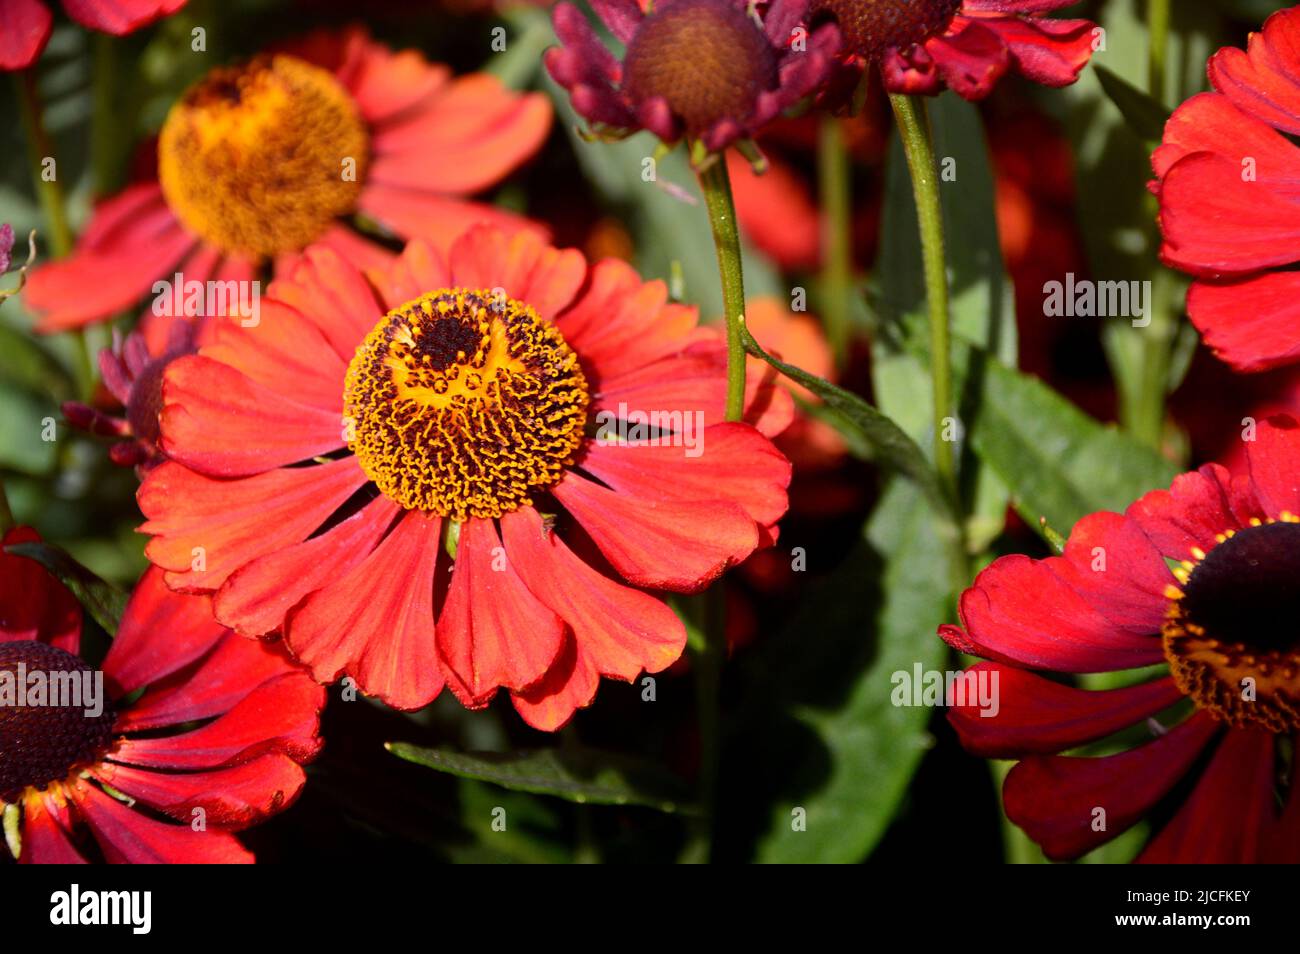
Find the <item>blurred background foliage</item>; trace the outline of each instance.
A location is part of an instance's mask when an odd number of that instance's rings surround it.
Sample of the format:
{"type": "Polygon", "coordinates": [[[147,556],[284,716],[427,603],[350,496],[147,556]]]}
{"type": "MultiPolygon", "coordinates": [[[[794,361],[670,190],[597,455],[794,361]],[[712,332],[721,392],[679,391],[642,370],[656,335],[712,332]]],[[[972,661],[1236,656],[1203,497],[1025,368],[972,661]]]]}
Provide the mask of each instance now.
{"type": "MultiPolygon", "coordinates": [[[[655,678],[653,703],[642,685],[604,684],[595,705],[554,738],[531,731],[500,701],[484,712],[466,713],[446,694],[425,711],[404,715],[332,692],[325,722],[327,747],[299,804],[246,837],[263,860],[659,861],[715,859],[774,861],[900,861],[962,845],[967,859],[1034,861],[1042,856],[1001,818],[996,783],[1006,769],[963,755],[941,711],[891,705],[891,673],[959,665],[934,630],[955,617],[956,580],[948,568],[953,535],[916,487],[871,465],[869,444],[849,440],[865,459],[844,461],[836,473],[847,502],[834,508],[801,507],[798,491],[775,558],[726,582],[735,647],[723,679],[724,740],[719,814],[711,831],[690,805],[700,752],[690,660],[655,678]],[[806,551],[806,572],[780,567],[796,545],[806,551]],[[505,832],[492,829],[499,807],[509,820],[505,832]]],[[[1030,182],[1066,181],[1058,212],[1083,273],[1163,283],[1175,343],[1160,398],[1177,390],[1199,356],[1197,340],[1180,316],[1182,285],[1157,267],[1149,181],[1150,120],[1205,86],[1204,60],[1218,45],[1239,45],[1279,4],[1262,0],[1177,2],[1162,103],[1124,92],[1149,90],[1146,20],[1143,0],[1093,0],[1070,10],[1105,26],[1107,42],[1077,85],[1060,92],[1008,81],[980,108],[945,94],[932,108],[939,155],[956,159],[960,185],[945,192],[958,385],[967,432],[962,447],[966,579],[1000,552],[1049,553],[1036,524],[1042,515],[1063,535],[1084,512],[1122,506],[1184,465],[1194,441],[1173,422],[1153,436],[1101,424],[1139,418],[1150,343],[1125,323],[1073,322],[1044,331],[1018,300],[1041,300],[1041,278],[1001,254],[1010,247],[996,200],[1006,151],[1022,156],[1030,182]],[[1044,132],[1067,147],[1064,163],[1039,150],[1044,132]]],[[[548,222],[558,243],[627,257],[715,321],[721,308],[712,243],[693,177],[680,150],[658,162],[656,184],[643,180],[643,161],[656,144],[644,135],[613,145],[582,142],[566,99],[540,69],[540,52],[554,40],[544,10],[419,2],[349,3],[331,0],[192,0],[179,15],[124,39],[88,34],[61,17],[39,68],[39,87],[74,230],[85,224],[93,197],[112,193],[149,162],[152,141],[173,99],[208,68],[313,27],[363,20],[377,37],[465,70],[488,69],[513,87],[544,89],[556,106],[557,123],[542,155],[500,188],[494,200],[548,222]],[[207,52],[190,52],[194,27],[206,29],[207,52]],[[496,27],[510,38],[503,53],[491,48],[496,27]]],[[[128,588],[144,567],[133,472],[109,464],[103,444],[63,426],[58,404],[91,394],[94,384],[73,336],[33,337],[20,296],[0,306],[0,474],[17,515],[105,579],[128,588]],[[57,441],[41,439],[48,420],[57,422],[57,441]]],[[[840,374],[924,448],[930,445],[924,298],[914,206],[905,168],[885,123],[871,117],[882,148],[855,154],[854,194],[871,224],[857,251],[861,296],[852,309],[857,341],[840,374]]],[[[4,96],[0,217],[20,236],[45,229],[33,190],[15,90],[4,96]]],[[[749,293],[783,298],[805,288],[815,306],[824,292],[815,268],[782,267],[751,246],[744,262],[749,293]]],[[[1141,842],[1139,829],[1086,860],[1128,860],[1141,842]]],[[[789,162],[815,192],[815,156],[809,150],[789,162]]],[[[690,621],[702,620],[702,602],[682,599],[676,607],[690,621]]],[[[87,334],[92,354],[110,342],[109,327],[87,334]]]]}

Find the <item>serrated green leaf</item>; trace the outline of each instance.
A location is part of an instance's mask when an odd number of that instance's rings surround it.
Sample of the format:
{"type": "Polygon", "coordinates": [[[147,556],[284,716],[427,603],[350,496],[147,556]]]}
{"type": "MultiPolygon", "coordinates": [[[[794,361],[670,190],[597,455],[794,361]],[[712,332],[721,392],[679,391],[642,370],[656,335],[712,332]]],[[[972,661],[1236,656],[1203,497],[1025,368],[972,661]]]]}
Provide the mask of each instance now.
{"type": "Polygon", "coordinates": [[[6,547],[6,552],[35,560],[67,586],[90,616],[112,636],[116,634],[129,597],[124,590],[100,578],[72,558],[67,552],[52,544],[43,541],[14,544],[6,547]]]}
{"type": "Polygon", "coordinates": [[[690,789],[679,779],[648,763],[620,754],[577,748],[529,750],[505,753],[487,752],[461,752],[446,747],[426,748],[404,743],[390,743],[387,749],[400,758],[463,778],[492,783],[511,790],[547,795],[582,804],[633,805],[651,808],[668,813],[693,814],[690,789]]]}

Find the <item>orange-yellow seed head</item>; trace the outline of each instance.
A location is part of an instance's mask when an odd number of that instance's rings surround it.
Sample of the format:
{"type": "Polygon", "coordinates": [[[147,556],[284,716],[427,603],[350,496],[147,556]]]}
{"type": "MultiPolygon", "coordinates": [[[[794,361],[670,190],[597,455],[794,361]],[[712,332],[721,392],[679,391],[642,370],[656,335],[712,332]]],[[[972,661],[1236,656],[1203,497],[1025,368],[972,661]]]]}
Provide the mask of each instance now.
{"type": "Polygon", "coordinates": [[[215,69],[186,92],[169,113],[159,139],[159,179],[169,205],[188,229],[225,252],[260,258],[299,250],[320,237],[335,218],[354,210],[368,159],[368,134],[352,98],[330,72],[288,55],[258,58],[240,67],[215,69]]]}
{"type": "Polygon", "coordinates": [[[387,313],[365,339],[348,366],[343,409],[351,430],[349,445],[363,470],[383,493],[407,509],[425,510],[462,522],[469,516],[495,518],[533,502],[531,495],[557,483],[583,441],[590,397],[578,359],[558,330],[527,305],[491,291],[456,288],[436,290],[387,313]]]}

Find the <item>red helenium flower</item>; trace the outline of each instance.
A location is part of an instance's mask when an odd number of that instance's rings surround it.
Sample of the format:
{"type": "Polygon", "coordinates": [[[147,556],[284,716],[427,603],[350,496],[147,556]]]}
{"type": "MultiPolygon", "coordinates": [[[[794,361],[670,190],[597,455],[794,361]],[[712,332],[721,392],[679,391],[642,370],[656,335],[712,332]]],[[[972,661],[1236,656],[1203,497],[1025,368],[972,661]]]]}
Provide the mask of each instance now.
{"type": "Polygon", "coordinates": [[[1005,74],[1014,70],[1034,82],[1055,88],[1072,84],[1092,56],[1097,27],[1088,20],[1054,20],[1043,15],[1075,4],[1079,0],[812,0],[813,23],[823,16],[835,19],[844,34],[844,52],[857,65],[879,64],[888,92],[934,95],[949,87],[968,100],[986,97],[1005,74]]]}
{"type": "Polygon", "coordinates": [[[772,0],[761,20],[747,12],[746,0],[661,0],[646,14],[636,0],[592,0],[593,9],[615,37],[627,47],[621,61],[611,53],[576,6],[567,2],[557,5],[552,18],[562,46],[548,50],[544,61],[553,79],[570,92],[574,110],[592,123],[598,134],[625,135],[645,128],[668,144],[685,137],[716,153],[739,139],[752,137],[759,128],[812,92],[829,72],[839,36],[833,26],[797,35],[807,0],[772,0]]]}
{"type": "MultiPolygon", "coordinates": [[[[106,699],[99,716],[89,716],[84,706],[0,707],[0,802],[17,805],[22,813],[15,847],[21,863],[78,863],[97,856],[114,863],[247,863],[254,859],[233,834],[293,804],[306,779],[301,765],[315,757],[321,744],[317,729],[325,692],[274,644],[243,639],[213,621],[209,598],[174,595],[163,583],[161,571],[150,568],[134,591],[102,669],[106,699]]],[[[79,653],[81,616],[73,596],[36,562],[0,550],[0,669],[18,689],[17,674],[91,672],[79,653]]],[[[39,540],[35,531],[20,527],[4,535],[3,546],[39,540]]]]}
{"type": "Polygon", "coordinates": [[[411,243],[391,271],[370,273],[379,293],[333,248],[313,248],[288,276],[273,283],[257,328],[220,324],[213,343],[173,363],[165,373],[161,439],[169,460],[149,473],[137,496],[153,538],[146,551],[174,589],[213,593],[217,618],[249,636],[277,631],[322,682],[348,674],[367,692],[405,710],[426,705],[447,682],[466,706],[482,707],[503,687],[528,723],[551,730],[592,701],[600,675],[628,680],[667,667],[684,649],[684,627],[667,605],[643,590],[697,591],[769,540],[785,507],[790,467],[764,435],[783,429],[793,415],[790,395],[755,377],[748,391],[751,424],[723,422],[725,349],[715,330],[699,328],[695,309],[669,302],[663,282],[643,283],[625,263],[607,259],[589,270],[580,252],[551,249],[535,236],[476,226],[453,245],[448,259],[427,243],[411,243]],[[702,414],[702,454],[636,439],[622,445],[592,439],[603,412],[702,414]],[[454,533],[455,565],[442,554],[446,535],[454,533]]]}
{"type": "Polygon", "coordinates": [[[1260,425],[1255,440],[1247,445],[1248,469],[1235,475],[1215,463],[1177,478],[1169,490],[1151,491],[1121,514],[1100,512],[1078,521],[1062,556],[1039,560],[1017,555],[1000,558],[981,573],[959,601],[964,630],[945,626],[940,634],[956,648],[989,659],[969,672],[997,674],[998,712],[985,717],[970,693],[949,715],[966,748],[983,757],[1020,760],[1005,780],[1006,813],[1055,859],[1075,858],[1124,832],[1177,788],[1186,798],[1146,847],[1140,860],[1150,862],[1300,862],[1300,785],[1279,786],[1283,753],[1300,728],[1300,646],[1295,623],[1300,613],[1300,427],[1287,416],[1260,425]],[[1122,689],[1083,691],[1034,673],[1108,672],[1163,665],[1165,673],[1122,689]],[[1135,748],[1102,758],[1059,755],[1163,714],[1167,729],[1152,721],[1154,738],[1135,748]]]}
{"type": "Polygon", "coordinates": [[[1295,202],[1295,178],[1300,172],[1300,151],[1292,141],[1300,128],[1300,10],[1293,7],[1270,16],[1261,33],[1251,34],[1247,51],[1227,47],[1212,55],[1207,69],[1214,91],[1193,97],[1176,110],[1153,157],[1164,242],[1161,253],[1165,263],[1196,276],[1187,299],[1188,315],[1216,354],[1238,371],[1259,371],[1300,360],[1300,273],[1291,268],[1300,258],[1295,246],[1300,233],[1300,211],[1295,202]]]}
{"type": "Polygon", "coordinates": [[[190,89],[171,110],[159,138],[159,181],[133,185],[97,208],[72,257],[37,270],[30,276],[26,302],[39,316],[38,331],[52,332],[101,320],[142,300],[159,279],[171,280],[178,269],[187,281],[252,281],[260,262],[271,260],[282,269],[308,245],[320,242],[365,265],[385,265],[392,253],[355,231],[348,218],[358,212],[403,238],[421,237],[443,248],[474,222],[489,221],[510,228],[540,228],[517,216],[465,198],[499,181],[539,149],[549,130],[553,113],[544,95],[508,92],[496,78],[480,72],[452,79],[449,67],[429,63],[416,51],[393,52],[357,28],[341,33],[321,33],[238,67],[218,68],[190,89]]]}
{"type": "MultiPolygon", "coordinates": [[[[38,0],[0,0],[0,70],[11,71],[28,67],[37,59],[48,41],[52,27],[52,15],[46,4],[38,0]]],[[[120,36],[130,33],[160,18],[174,13],[186,4],[186,0],[63,0],[63,5],[70,17],[85,27],[120,36]]]]}

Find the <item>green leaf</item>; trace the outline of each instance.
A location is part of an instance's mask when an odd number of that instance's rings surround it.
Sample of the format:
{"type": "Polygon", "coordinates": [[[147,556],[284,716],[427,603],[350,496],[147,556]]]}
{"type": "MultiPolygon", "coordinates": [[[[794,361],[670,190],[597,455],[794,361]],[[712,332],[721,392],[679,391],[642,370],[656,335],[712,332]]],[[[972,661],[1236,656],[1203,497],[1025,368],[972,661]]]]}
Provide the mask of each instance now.
{"type": "Polygon", "coordinates": [[[893,674],[942,668],[949,653],[935,631],[949,616],[947,553],[930,506],[911,484],[894,480],[866,528],[863,544],[825,583],[779,637],[790,660],[760,659],[763,669],[781,676],[755,694],[763,709],[770,709],[772,697],[785,698],[789,715],[803,727],[804,735],[788,751],[772,750],[778,729],[760,727],[756,741],[780,785],[757,853],[759,861],[777,863],[853,863],[866,857],[885,833],[925,752],[934,743],[927,730],[932,708],[893,705],[893,674]],[[833,641],[809,664],[810,633],[833,641]],[[805,831],[792,824],[797,808],[804,810],[805,831]]]}
{"type": "Polygon", "coordinates": [[[1161,141],[1165,125],[1172,112],[1150,96],[1105,66],[1096,65],[1095,69],[1101,86],[1106,95],[1119,110],[1128,126],[1140,137],[1148,142],[1157,143],[1161,141]]]}
{"type": "Polygon", "coordinates": [[[786,376],[818,396],[833,414],[821,416],[848,437],[852,448],[870,448],[872,458],[914,481],[932,502],[945,511],[951,510],[926,455],[912,438],[888,417],[860,397],[830,382],[770,355],[763,349],[746,329],[742,329],[743,344],[749,353],[762,359],[786,376]]]}
{"type": "Polygon", "coordinates": [[[1013,503],[1022,516],[1036,527],[1041,516],[1064,535],[1080,517],[1099,510],[1119,511],[1147,491],[1168,486],[1179,469],[1154,451],[1110,426],[1098,423],[1036,378],[1008,369],[995,360],[983,358],[983,373],[987,384],[985,401],[970,423],[970,438],[975,451],[1011,488],[1013,503]]]}
{"type": "Polygon", "coordinates": [[[504,753],[492,752],[461,752],[446,747],[426,748],[403,743],[388,743],[387,748],[400,758],[463,778],[492,783],[511,790],[552,796],[581,804],[632,805],[647,807],[668,813],[694,814],[690,790],[681,780],[648,763],[623,755],[588,749],[545,749],[504,753]]]}
{"type": "Polygon", "coordinates": [[[52,544],[43,541],[14,544],[5,548],[6,552],[35,560],[68,587],[83,607],[111,636],[115,636],[128,600],[128,594],[120,588],[100,578],[73,559],[67,552],[52,544]]]}

